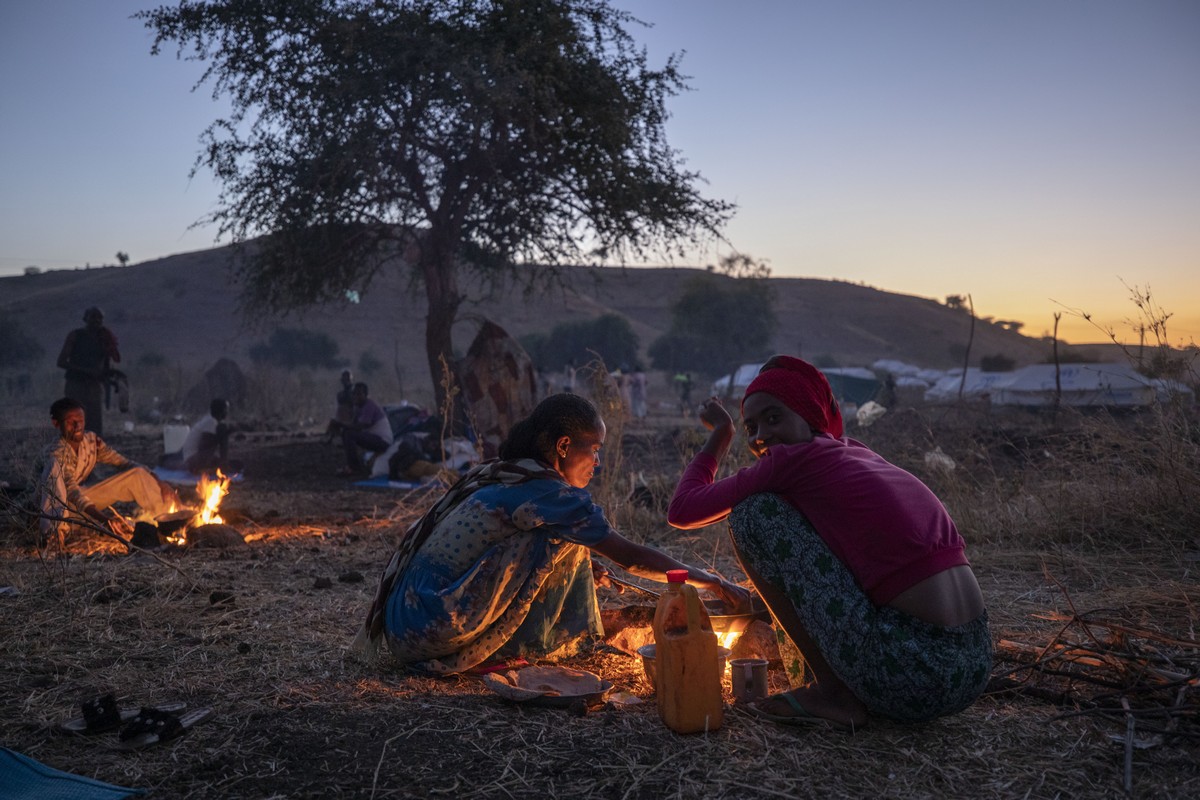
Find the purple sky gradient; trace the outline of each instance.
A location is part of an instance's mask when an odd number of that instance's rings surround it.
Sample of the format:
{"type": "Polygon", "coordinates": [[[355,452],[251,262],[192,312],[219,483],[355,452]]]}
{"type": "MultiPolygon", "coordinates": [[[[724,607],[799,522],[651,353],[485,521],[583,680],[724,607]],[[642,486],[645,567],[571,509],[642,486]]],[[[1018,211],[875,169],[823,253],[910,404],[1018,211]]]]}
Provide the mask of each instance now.
{"type": "MultiPolygon", "coordinates": [[[[1050,330],[1056,310],[1065,313],[1062,332],[1072,342],[1103,340],[1103,334],[1069,312],[1076,308],[1117,329],[1137,314],[1125,285],[1146,288],[1172,317],[1168,328],[1174,343],[1200,340],[1200,29],[1200,4],[1190,0],[1011,0],[1002,3],[953,0],[615,0],[653,27],[631,29],[656,64],[679,50],[693,90],[671,102],[670,141],[709,182],[708,192],[740,205],[726,245],[677,263],[703,266],[734,248],[768,261],[775,275],[833,278],[941,300],[948,294],[971,294],[979,315],[1021,320],[1031,336],[1050,330]]],[[[28,265],[48,269],[115,263],[119,249],[136,262],[214,245],[213,228],[190,229],[215,203],[217,190],[207,172],[188,179],[202,129],[223,111],[206,89],[190,92],[200,66],[149,53],[150,35],[131,15],[155,4],[122,0],[33,0],[0,4],[0,275],[20,274],[28,265]]]]}

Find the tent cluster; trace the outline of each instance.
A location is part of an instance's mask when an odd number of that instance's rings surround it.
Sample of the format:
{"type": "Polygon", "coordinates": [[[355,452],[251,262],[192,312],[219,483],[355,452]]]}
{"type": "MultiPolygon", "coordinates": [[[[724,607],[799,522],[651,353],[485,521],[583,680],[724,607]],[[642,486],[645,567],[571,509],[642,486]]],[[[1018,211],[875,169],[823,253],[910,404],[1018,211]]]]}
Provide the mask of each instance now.
{"type": "MultiPolygon", "coordinates": [[[[1179,381],[1147,378],[1128,365],[1116,363],[1037,364],[1006,372],[986,372],[976,368],[946,370],[926,369],[895,360],[879,359],[868,368],[822,368],[837,398],[845,405],[861,406],[877,397],[889,375],[897,392],[929,402],[948,402],[963,398],[988,401],[996,406],[1049,407],[1056,405],[1078,407],[1140,408],[1179,397],[1189,403],[1195,400],[1194,390],[1179,381]]],[[[712,394],[739,398],[761,367],[761,363],[745,364],[712,384],[712,394]]]]}
{"type": "MultiPolygon", "coordinates": [[[[858,407],[876,398],[883,384],[878,374],[870,369],[858,367],[848,368],[821,368],[822,372],[829,381],[835,397],[845,406],[858,407]]],[[[762,367],[762,362],[742,364],[732,374],[723,376],[715,381],[711,386],[710,391],[713,396],[735,398],[739,399],[762,367]]]]}
{"type": "MultiPolygon", "coordinates": [[[[1188,402],[1194,401],[1194,391],[1178,381],[1145,377],[1129,365],[1117,363],[1067,363],[1063,364],[1037,364],[1006,372],[986,372],[972,368],[947,371],[927,385],[923,398],[929,402],[946,402],[959,398],[988,399],[993,406],[1047,407],[1056,405],[1076,407],[1140,408],[1179,397],[1188,402]]],[[[926,382],[930,371],[907,372],[907,378],[926,382]]],[[[875,363],[877,369],[884,368],[880,362],[875,363]]],[[[887,368],[896,368],[893,361],[887,368]]],[[[897,385],[902,385],[898,374],[897,385]]]]}

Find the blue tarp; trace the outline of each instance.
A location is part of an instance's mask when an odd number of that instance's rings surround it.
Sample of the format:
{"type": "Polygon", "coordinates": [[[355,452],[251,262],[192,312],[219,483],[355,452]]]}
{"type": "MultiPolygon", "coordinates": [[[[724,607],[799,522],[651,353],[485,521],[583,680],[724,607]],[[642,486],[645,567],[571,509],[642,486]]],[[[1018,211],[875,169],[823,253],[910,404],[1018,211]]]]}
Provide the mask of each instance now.
{"type": "Polygon", "coordinates": [[[0,746],[0,800],[117,800],[135,795],[144,794],[146,790],[122,787],[54,769],[29,757],[0,746]]]}

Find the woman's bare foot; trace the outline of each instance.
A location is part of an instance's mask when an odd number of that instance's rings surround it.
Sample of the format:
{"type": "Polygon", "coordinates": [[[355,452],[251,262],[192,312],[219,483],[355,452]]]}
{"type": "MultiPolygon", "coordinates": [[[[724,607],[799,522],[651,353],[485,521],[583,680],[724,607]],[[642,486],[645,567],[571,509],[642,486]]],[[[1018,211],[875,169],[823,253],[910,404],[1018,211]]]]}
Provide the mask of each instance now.
{"type": "Polygon", "coordinates": [[[848,689],[834,690],[823,690],[816,684],[775,695],[753,703],[757,709],[771,716],[801,719],[808,717],[820,718],[840,727],[855,729],[865,726],[867,719],[867,709],[848,689]]]}

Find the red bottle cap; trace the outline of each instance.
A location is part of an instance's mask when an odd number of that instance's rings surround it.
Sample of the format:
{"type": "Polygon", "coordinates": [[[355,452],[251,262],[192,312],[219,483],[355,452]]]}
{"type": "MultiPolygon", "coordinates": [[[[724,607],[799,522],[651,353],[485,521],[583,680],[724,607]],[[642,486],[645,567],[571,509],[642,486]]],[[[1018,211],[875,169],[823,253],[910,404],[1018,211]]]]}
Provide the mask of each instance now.
{"type": "Polygon", "coordinates": [[[685,569],[677,569],[673,570],[668,570],[666,573],[668,583],[686,583],[689,576],[689,571],[685,569]]]}

